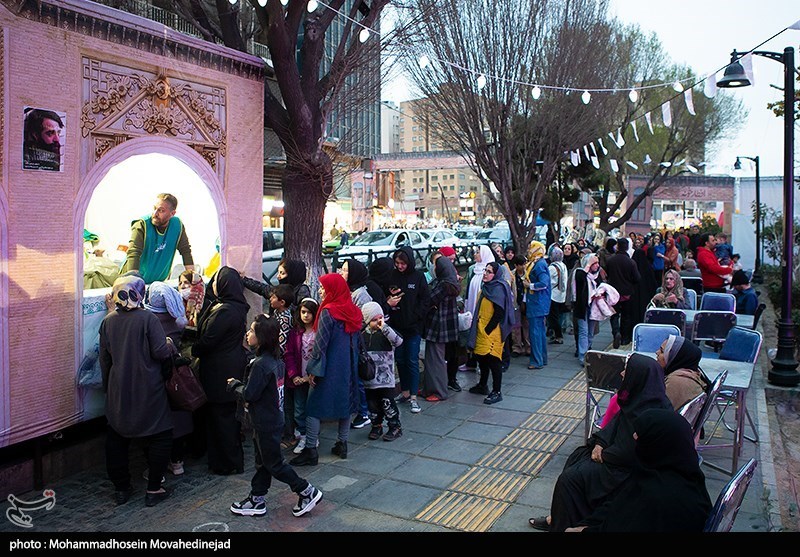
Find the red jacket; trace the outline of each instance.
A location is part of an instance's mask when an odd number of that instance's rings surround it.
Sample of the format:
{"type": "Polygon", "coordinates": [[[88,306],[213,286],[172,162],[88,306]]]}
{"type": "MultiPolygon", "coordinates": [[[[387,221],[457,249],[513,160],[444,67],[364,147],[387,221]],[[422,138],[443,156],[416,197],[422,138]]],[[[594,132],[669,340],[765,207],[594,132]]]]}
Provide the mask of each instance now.
{"type": "Polygon", "coordinates": [[[732,266],[721,266],[718,261],[714,253],[710,250],[704,247],[698,247],[697,254],[697,264],[701,271],[703,288],[722,288],[726,284],[720,275],[732,274],[733,270],[732,266]]]}

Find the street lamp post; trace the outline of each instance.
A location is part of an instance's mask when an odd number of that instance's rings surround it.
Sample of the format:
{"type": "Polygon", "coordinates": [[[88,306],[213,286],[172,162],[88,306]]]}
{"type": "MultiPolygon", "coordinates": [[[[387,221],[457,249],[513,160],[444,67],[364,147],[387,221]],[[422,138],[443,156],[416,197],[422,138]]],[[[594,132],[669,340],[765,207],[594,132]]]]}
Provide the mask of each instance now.
{"type": "Polygon", "coordinates": [[[760,271],[762,262],[761,257],[761,229],[762,221],[760,197],[760,161],[759,156],[752,157],[744,156],[737,156],[734,167],[737,171],[741,169],[741,164],[740,159],[752,160],[755,164],[755,200],[756,208],[755,219],[756,249],[754,270],[753,275],[751,280],[756,283],[763,282],[760,271]]]}
{"type": "MultiPolygon", "coordinates": [[[[794,151],[794,135],[795,75],[794,48],[786,47],[782,53],[763,51],[753,51],[752,54],[765,57],[784,64],[784,163],[783,184],[784,202],[783,219],[784,229],[781,282],[782,291],[781,316],[778,322],[778,340],[776,354],[771,363],[772,367],[768,374],[768,382],[781,386],[796,386],[800,381],[800,373],[797,369],[798,363],[794,356],[795,344],[794,325],[792,319],[792,297],[794,232],[793,227],[794,191],[793,155],[794,151]]],[[[743,55],[734,50],[731,59],[731,63],[726,67],[723,78],[717,82],[717,87],[743,87],[751,84],[738,60],[743,55]]]]}

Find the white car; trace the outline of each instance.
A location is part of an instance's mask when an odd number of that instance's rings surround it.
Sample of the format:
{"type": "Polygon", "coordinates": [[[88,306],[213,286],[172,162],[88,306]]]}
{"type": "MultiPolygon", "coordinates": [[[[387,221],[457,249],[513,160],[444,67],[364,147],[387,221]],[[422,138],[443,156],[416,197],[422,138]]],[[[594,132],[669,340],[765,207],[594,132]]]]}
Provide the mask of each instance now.
{"type": "Polygon", "coordinates": [[[380,229],[367,232],[357,237],[348,245],[339,249],[336,253],[340,264],[345,259],[353,258],[367,264],[378,257],[389,256],[402,246],[408,246],[414,249],[417,256],[418,265],[427,255],[427,243],[423,236],[416,230],[398,229],[380,229]]]}
{"type": "Polygon", "coordinates": [[[262,258],[262,274],[273,284],[277,286],[278,282],[275,276],[278,265],[282,259],[284,254],[284,233],[282,229],[278,228],[263,228],[262,258]]]}
{"type": "Polygon", "coordinates": [[[423,229],[417,230],[425,239],[429,247],[434,249],[438,249],[445,246],[453,247],[459,244],[459,240],[452,229],[439,228],[437,229],[423,229]]]}

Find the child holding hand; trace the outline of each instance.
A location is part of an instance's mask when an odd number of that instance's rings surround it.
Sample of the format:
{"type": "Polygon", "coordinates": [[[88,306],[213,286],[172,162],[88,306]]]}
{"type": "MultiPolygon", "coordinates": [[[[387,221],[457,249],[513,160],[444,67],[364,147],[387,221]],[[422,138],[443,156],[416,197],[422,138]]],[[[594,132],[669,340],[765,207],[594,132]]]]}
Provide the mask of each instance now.
{"type": "Polygon", "coordinates": [[[305,447],[306,436],[306,405],[308,397],[309,388],[307,368],[313,350],[316,333],[313,327],[319,305],[313,298],[305,298],[298,303],[294,327],[290,330],[284,358],[286,367],[287,389],[293,391],[294,397],[294,418],[299,436],[299,441],[292,451],[296,454],[300,454],[305,447]]]}

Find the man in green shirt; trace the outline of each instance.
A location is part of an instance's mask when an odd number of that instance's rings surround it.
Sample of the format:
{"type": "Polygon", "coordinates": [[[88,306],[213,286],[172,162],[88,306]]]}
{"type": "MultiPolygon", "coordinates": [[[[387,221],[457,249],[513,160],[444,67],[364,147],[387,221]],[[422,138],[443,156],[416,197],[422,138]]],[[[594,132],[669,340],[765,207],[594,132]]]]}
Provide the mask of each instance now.
{"type": "Polygon", "coordinates": [[[178,203],[176,197],[168,193],[158,194],[151,215],[132,221],[131,234],[126,260],[120,273],[136,270],[140,272],[147,284],[168,279],[171,272],[174,255],[176,250],[180,253],[186,270],[194,270],[191,247],[182,222],[175,215],[178,203]]]}

